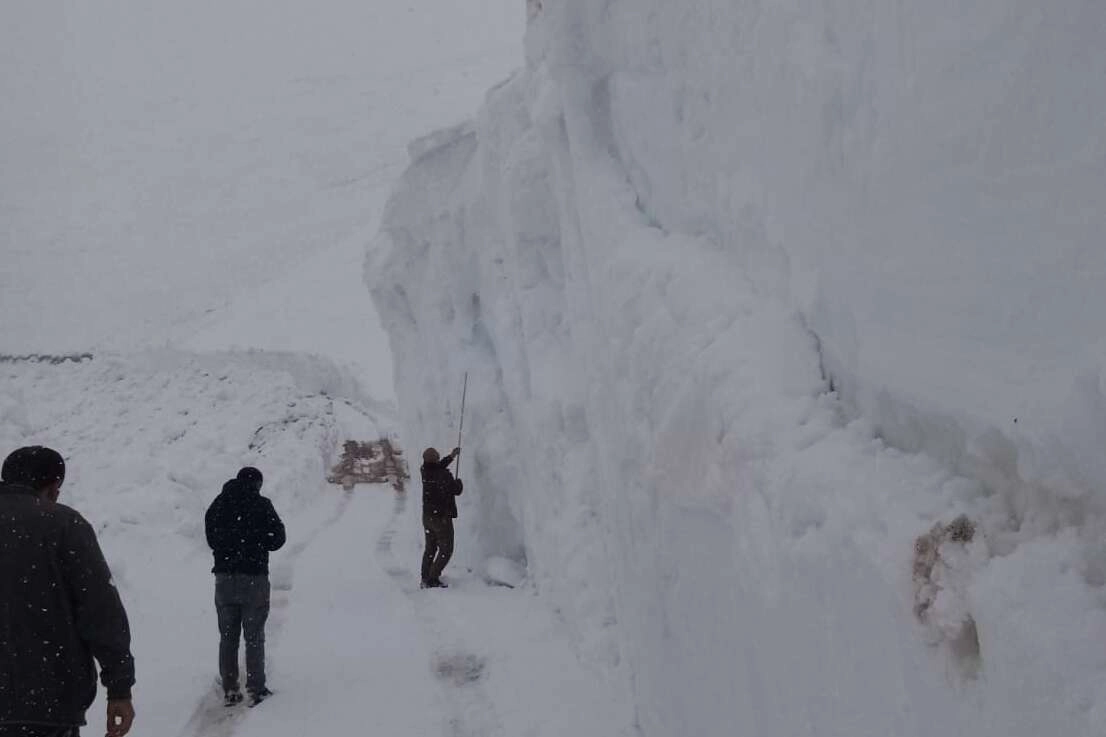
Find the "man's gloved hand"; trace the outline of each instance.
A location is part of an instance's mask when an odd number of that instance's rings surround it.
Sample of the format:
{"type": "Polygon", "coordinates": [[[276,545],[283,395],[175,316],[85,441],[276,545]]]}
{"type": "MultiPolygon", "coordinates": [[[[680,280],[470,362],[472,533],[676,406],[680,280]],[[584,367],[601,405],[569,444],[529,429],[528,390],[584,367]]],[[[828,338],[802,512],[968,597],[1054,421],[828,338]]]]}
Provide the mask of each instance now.
{"type": "Polygon", "coordinates": [[[130,730],[135,717],[135,711],[131,699],[114,699],[107,702],[107,728],[106,737],[124,737],[130,730]]]}

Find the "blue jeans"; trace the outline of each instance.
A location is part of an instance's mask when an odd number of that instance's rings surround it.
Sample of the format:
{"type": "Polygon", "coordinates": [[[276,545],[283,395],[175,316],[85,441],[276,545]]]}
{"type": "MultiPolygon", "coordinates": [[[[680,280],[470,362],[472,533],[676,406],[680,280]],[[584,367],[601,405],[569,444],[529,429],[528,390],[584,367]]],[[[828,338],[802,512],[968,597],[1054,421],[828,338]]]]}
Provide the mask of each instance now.
{"type": "Polygon", "coordinates": [[[265,626],[270,607],[270,584],[268,575],[230,574],[216,574],[215,602],[220,633],[219,666],[224,691],[237,691],[239,687],[239,672],[238,653],[240,636],[244,636],[246,656],[246,687],[249,692],[255,693],[265,689],[265,626]]]}

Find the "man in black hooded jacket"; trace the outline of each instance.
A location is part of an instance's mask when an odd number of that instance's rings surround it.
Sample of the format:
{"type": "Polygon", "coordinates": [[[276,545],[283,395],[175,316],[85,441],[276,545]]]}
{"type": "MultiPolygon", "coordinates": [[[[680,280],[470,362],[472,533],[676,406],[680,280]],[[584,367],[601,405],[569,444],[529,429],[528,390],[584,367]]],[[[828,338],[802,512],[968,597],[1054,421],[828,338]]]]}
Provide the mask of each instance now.
{"type": "Polygon", "coordinates": [[[423,454],[423,464],[421,468],[423,507],[422,513],[425,538],[425,546],[421,568],[421,587],[426,588],[442,588],[446,586],[439,578],[452,555],[454,543],[453,519],[457,517],[456,497],[462,493],[463,485],[460,479],[455,479],[448,469],[449,464],[460,454],[460,448],[456,448],[444,458],[440,458],[435,448],[427,448],[423,454]]]}
{"type": "Polygon", "coordinates": [[[127,616],[91,525],[75,510],[57,501],[65,475],[65,463],[58,452],[39,445],[14,450],[2,464],[0,490],[0,737],[76,737],[97,690],[94,661],[100,664],[102,682],[107,690],[107,737],[121,737],[129,731],[135,715],[130,696],[135,677],[127,616]]]}
{"type": "Polygon", "coordinates": [[[206,539],[213,552],[216,581],[215,599],[220,635],[219,665],[226,705],[240,703],[238,652],[240,635],[245,639],[247,677],[246,686],[253,706],[271,694],[266,685],[264,639],[270,604],[269,553],[283,547],[286,537],[285,528],[269,499],[260,495],[263,479],[261,472],[252,466],[240,469],[236,478],[227,482],[205,514],[206,539]]]}

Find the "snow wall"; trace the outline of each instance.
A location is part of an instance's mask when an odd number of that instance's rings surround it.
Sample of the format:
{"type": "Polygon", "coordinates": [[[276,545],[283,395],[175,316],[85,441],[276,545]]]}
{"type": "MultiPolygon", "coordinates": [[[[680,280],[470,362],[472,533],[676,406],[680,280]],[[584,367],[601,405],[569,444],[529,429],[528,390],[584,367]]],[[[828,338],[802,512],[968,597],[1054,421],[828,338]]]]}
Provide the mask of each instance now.
{"type": "Polygon", "coordinates": [[[909,5],[856,0],[782,3],[531,0],[525,68],[490,93],[476,120],[417,140],[366,265],[366,277],[392,342],[403,431],[410,448],[454,445],[463,371],[469,371],[459,560],[475,567],[494,554],[525,562],[534,585],[560,610],[586,658],[630,689],[643,735],[1096,736],[1106,730],[1106,454],[1106,397],[1103,390],[1106,233],[1106,53],[1106,5],[1093,1],[972,0],[909,5]],[[975,527],[970,542],[934,538],[937,563],[921,561],[915,539],[964,513],[975,527]]]}

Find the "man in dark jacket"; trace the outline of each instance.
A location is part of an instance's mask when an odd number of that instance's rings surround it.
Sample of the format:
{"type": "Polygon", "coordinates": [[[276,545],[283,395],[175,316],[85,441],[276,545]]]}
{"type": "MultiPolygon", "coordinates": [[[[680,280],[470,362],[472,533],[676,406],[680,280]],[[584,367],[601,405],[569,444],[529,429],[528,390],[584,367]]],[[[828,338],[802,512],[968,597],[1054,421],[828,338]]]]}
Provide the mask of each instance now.
{"type": "Polygon", "coordinates": [[[95,662],[99,662],[101,679],[107,690],[107,737],[121,737],[129,731],[135,717],[130,693],[135,680],[128,619],[91,526],[77,511],[56,502],[65,476],[65,462],[55,450],[39,446],[16,449],[2,464],[0,488],[0,737],[76,737],[97,691],[95,662]]]}
{"type": "Polygon", "coordinates": [[[449,464],[460,454],[460,448],[456,448],[444,458],[440,458],[434,447],[424,450],[421,472],[423,495],[423,508],[422,512],[425,537],[425,546],[421,569],[421,584],[422,588],[447,587],[439,578],[452,555],[454,542],[453,519],[457,517],[456,497],[462,493],[463,485],[459,479],[455,479],[448,469],[449,464]]]}
{"type": "Polygon", "coordinates": [[[245,639],[247,684],[251,707],[272,694],[266,687],[264,646],[265,626],[270,606],[269,553],[283,547],[286,538],[285,529],[270,500],[260,495],[263,479],[260,471],[252,466],[240,469],[236,478],[227,482],[206,513],[205,523],[207,541],[213,552],[216,581],[215,599],[220,635],[219,664],[226,705],[230,706],[243,701],[239,686],[238,652],[240,635],[245,639]]]}

